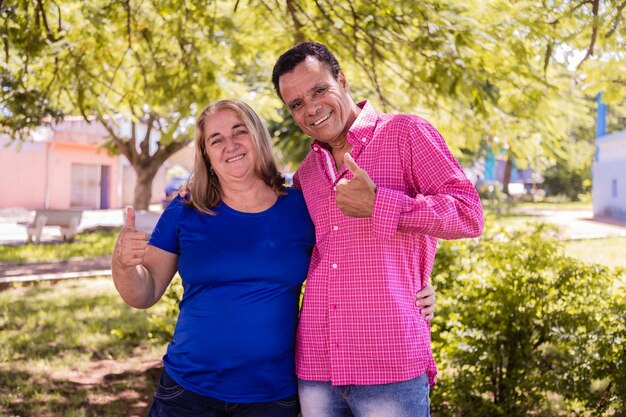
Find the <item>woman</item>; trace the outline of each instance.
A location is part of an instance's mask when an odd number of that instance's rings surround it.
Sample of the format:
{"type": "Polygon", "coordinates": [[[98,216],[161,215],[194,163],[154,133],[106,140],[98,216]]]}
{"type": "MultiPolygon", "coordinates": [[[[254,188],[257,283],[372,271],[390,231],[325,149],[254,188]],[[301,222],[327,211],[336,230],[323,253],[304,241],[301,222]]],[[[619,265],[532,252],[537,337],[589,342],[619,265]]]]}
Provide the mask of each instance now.
{"type": "Polygon", "coordinates": [[[310,253],[314,243],[313,228],[300,191],[286,188],[272,156],[270,138],[267,130],[251,108],[242,101],[228,100],[215,103],[203,111],[196,124],[196,162],[188,199],[176,198],[163,213],[147,246],[144,236],[127,225],[120,234],[113,258],[113,278],[120,295],[130,306],[146,308],[159,301],[178,269],[185,290],[173,339],[164,358],[164,370],[150,415],[157,416],[205,414],[213,408],[215,416],[244,414],[254,416],[297,416],[299,411],[293,365],[293,354],[300,288],[306,276],[310,253]]]}
{"type": "Polygon", "coordinates": [[[286,188],[272,155],[270,134],[255,112],[246,104],[237,100],[223,100],[208,106],[198,117],[195,136],[196,157],[192,183],[186,198],[176,197],[163,213],[149,241],[144,233],[134,230],[134,213],[130,209],[125,227],[121,231],[112,256],[113,279],[119,293],[126,303],[137,308],[148,308],[160,299],[177,271],[181,274],[184,292],[174,336],[163,359],[164,368],[149,416],[248,416],[252,417],[297,416],[299,411],[294,363],[295,335],[301,284],[306,277],[310,255],[314,244],[314,230],[300,190],[286,188]]]}

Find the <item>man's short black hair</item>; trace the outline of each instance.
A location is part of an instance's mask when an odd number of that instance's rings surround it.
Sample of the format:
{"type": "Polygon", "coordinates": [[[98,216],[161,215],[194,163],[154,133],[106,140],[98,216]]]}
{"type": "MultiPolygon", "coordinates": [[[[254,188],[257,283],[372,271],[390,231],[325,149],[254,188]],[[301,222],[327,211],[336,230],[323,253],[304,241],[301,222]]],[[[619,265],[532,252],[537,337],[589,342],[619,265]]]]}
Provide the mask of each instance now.
{"type": "Polygon", "coordinates": [[[276,92],[280,98],[284,101],[279,89],[279,78],[284,74],[293,71],[296,66],[305,60],[309,56],[314,58],[327,66],[336,81],[341,70],[337,60],[333,54],[329,51],[327,47],[319,43],[313,42],[300,42],[290,49],[281,55],[274,66],[272,76],[272,81],[276,92]]]}

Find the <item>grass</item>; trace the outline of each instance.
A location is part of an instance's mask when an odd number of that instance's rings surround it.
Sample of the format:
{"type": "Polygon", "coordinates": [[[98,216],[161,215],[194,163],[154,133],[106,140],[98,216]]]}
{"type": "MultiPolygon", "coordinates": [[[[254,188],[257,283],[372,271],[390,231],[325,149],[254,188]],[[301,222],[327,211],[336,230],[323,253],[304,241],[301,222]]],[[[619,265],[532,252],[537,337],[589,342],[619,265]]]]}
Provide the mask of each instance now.
{"type": "MultiPolygon", "coordinates": [[[[612,267],[619,267],[626,268],[626,237],[608,237],[604,238],[573,240],[563,242],[566,255],[584,262],[602,265],[612,267]]],[[[523,228],[530,224],[545,221],[541,218],[533,215],[516,213],[506,210],[505,213],[497,213],[490,211],[485,218],[486,224],[493,223],[509,228],[523,228]]],[[[530,208],[540,210],[574,210],[578,209],[583,210],[591,209],[590,203],[580,202],[573,203],[517,203],[514,207],[519,207],[530,208]]]]}
{"type": "Polygon", "coordinates": [[[155,315],[163,317],[161,303],[149,310],[136,310],[125,305],[117,293],[110,277],[93,278],[55,282],[42,282],[28,286],[15,286],[0,292],[0,416],[96,416],[100,417],[142,415],[149,404],[160,370],[159,360],[164,352],[165,346],[152,319],[155,315]]]}
{"type": "Polygon", "coordinates": [[[626,268],[626,237],[612,237],[610,238],[575,240],[567,242],[565,248],[566,255],[590,263],[595,263],[607,266],[616,267],[621,267],[626,268]]]}
{"type": "Polygon", "coordinates": [[[0,262],[24,262],[41,261],[59,259],[66,259],[74,257],[93,257],[106,256],[110,255],[120,228],[106,227],[99,228],[82,232],[77,235],[74,242],[52,243],[47,243],[37,244],[33,243],[21,245],[0,245],[0,262]]]}

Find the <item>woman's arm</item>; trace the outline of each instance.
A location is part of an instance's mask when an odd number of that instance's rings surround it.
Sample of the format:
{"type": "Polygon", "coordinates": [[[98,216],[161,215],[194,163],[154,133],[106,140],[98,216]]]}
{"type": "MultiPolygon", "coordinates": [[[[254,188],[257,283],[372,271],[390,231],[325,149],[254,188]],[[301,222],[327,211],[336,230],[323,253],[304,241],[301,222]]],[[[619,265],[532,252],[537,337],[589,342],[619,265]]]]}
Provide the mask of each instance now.
{"type": "Polygon", "coordinates": [[[177,270],[177,255],[147,244],[148,235],[135,229],[135,214],[132,208],[128,208],[126,220],[115,244],[111,260],[112,275],[115,286],[122,299],[129,305],[136,308],[147,308],[155,304],[162,296],[177,270]]]}

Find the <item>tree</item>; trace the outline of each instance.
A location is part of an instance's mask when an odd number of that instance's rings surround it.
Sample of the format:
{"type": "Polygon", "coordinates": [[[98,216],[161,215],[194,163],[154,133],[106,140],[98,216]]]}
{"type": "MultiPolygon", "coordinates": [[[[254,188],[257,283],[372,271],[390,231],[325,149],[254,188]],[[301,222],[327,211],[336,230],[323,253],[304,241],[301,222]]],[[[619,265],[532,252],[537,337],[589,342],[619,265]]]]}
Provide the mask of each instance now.
{"type": "Polygon", "coordinates": [[[47,115],[79,113],[88,121],[95,119],[106,127],[110,135],[109,149],[124,154],[138,175],[133,205],[139,209],[147,209],[151,195],[151,183],[158,169],[166,159],[193,139],[193,116],[208,103],[222,96],[242,96],[239,85],[251,86],[250,73],[254,71],[255,58],[241,52],[259,49],[257,38],[239,36],[233,18],[232,3],[216,3],[205,7],[195,2],[180,0],[136,2],[132,1],[51,1],[39,0],[35,3],[25,1],[9,6],[1,5],[6,28],[3,80],[17,80],[9,85],[3,98],[3,128],[18,133],[26,127],[40,125],[47,115]],[[34,118],[21,111],[33,105],[34,118]],[[129,121],[132,129],[123,129],[120,120],[129,121]]]}
{"type": "MultiPolygon", "coordinates": [[[[135,199],[136,208],[147,207],[151,181],[160,163],[192,139],[192,120],[202,107],[219,97],[237,97],[251,102],[266,119],[279,123],[285,112],[270,86],[270,71],[278,55],[299,40],[315,40],[325,43],[338,56],[357,99],[370,98],[381,110],[417,113],[432,121],[443,132],[455,154],[489,144],[496,151],[505,146],[517,162],[553,156],[564,138],[573,109],[588,113],[587,103],[581,100],[582,92],[607,88],[609,98],[623,96],[624,29],[622,24],[623,0],[544,2],[493,0],[406,2],[359,0],[332,1],[328,0],[234,0],[205,3],[188,0],[120,0],[112,2],[103,0],[20,0],[10,5],[0,2],[4,33],[2,128],[14,132],[37,125],[51,115],[80,114],[107,124],[111,137],[111,148],[126,155],[139,176],[135,199]],[[113,122],[118,116],[148,127],[145,132],[160,133],[157,151],[151,150],[146,137],[123,135],[113,122]],[[566,68],[577,50],[587,52],[577,73],[566,68]]],[[[290,134],[282,134],[276,141],[293,140],[290,134]]],[[[292,155],[302,155],[305,143],[292,155]]],[[[282,149],[297,150],[291,145],[282,149]]]]}

